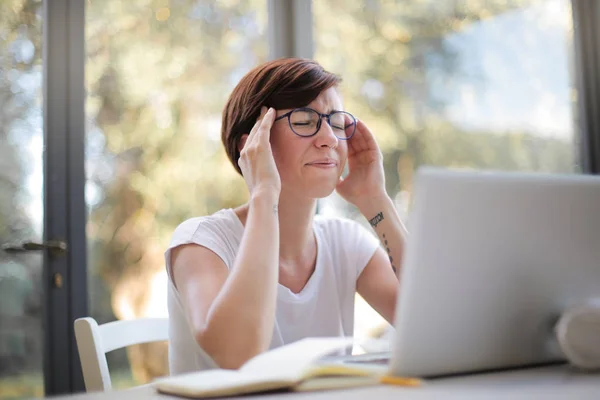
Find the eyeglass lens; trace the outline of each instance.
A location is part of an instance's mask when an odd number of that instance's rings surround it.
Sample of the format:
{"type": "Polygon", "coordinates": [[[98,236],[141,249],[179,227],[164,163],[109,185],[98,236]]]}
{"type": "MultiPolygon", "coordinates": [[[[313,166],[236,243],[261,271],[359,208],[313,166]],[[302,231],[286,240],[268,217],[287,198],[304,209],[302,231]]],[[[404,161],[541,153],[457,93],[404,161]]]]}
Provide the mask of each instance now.
{"type": "MultiPolygon", "coordinates": [[[[313,110],[305,109],[300,109],[291,113],[290,118],[290,123],[291,127],[295,133],[301,136],[311,136],[317,132],[319,125],[320,115],[313,110]]],[[[343,139],[347,139],[352,136],[356,127],[356,122],[353,116],[346,112],[338,111],[331,114],[329,119],[330,125],[336,137],[343,139]]]]}

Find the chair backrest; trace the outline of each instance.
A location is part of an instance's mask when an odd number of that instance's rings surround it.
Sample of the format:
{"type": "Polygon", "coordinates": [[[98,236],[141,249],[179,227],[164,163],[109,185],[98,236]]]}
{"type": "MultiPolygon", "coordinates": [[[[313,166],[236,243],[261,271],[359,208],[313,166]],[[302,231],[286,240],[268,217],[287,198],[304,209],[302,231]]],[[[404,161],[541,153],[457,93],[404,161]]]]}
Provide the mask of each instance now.
{"type": "Polygon", "coordinates": [[[85,384],[87,392],[96,391],[105,391],[112,388],[106,357],[106,352],[136,344],[168,340],[168,318],[144,318],[132,320],[115,321],[100,325],[92,318],[86,317],[75,320],[74,325],[77,346],[85,384]]]}

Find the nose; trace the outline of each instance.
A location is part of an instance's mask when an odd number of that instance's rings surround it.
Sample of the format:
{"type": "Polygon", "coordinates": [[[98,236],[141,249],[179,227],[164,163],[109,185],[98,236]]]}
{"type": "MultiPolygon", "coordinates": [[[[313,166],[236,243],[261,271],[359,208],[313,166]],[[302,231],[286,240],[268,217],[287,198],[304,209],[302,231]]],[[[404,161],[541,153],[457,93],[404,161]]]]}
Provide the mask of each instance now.
{"type": "Polygon", "coordinates": [[[332,129],[327,120],[326,116],[322,116],[321,125],[315,136],[315,143],[314,141],[316,147],[328,147],[333,149],[337,147],[339,140],[335,135],[332,129]]]}

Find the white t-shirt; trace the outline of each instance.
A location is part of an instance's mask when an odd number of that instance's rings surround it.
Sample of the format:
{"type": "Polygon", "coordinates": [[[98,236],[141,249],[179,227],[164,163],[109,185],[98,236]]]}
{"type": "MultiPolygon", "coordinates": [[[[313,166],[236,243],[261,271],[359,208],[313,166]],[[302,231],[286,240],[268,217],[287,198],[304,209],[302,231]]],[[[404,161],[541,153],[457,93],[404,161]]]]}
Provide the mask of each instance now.
{"type": "MultiPolygon", "coordinates": [[[[329,218],[316,215],[313,224],[317,245],[317,256],[315,270],[300,293],[294,293],[284,286],[278,284],[275,326],[270,349],[308,337],[339,336],[352,336],[354,321],[354,301],[357,279],[379,245],[378,239],[355,221],[337,218],[329,218]]],[[[222,259],[227,268],[232,268],[245,228],[232,209],[224,209],[210,216],[188,219],[177,227],[165,255],[168,277],[169,345],[169,363],[171,375],[217,367],[195,341],[192,327],[189,323],[181,300],[172,280],[171,265],[171,249],[181,245],[193,243],[207,247],[222,259]]]]}

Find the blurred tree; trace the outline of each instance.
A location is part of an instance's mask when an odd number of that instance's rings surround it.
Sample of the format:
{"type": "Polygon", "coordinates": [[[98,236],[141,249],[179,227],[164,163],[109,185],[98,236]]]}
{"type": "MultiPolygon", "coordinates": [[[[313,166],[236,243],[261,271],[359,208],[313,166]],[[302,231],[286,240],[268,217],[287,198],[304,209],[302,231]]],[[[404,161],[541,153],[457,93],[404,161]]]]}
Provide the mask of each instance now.
{"type": "MultiPolygon", "coordinates": [[[[0,1],[0,244],[15,244],[25,240],[38,239],[37,227],[40,221],[33,220],[27,208],[41,203],[27,187],[27,180],[33,172],[32,165],[41,161],[41,146],[38,154],[32,154],[30,145],[41,138],[41,25],[40,20],[41,2],[33,0],[0,1]]],[[[0,250],[0,376],[39,371],[42,365],[41,292],[40,288],[42,272],[41,257],[34,255],[13,255],[0,250]]],[[[37,393],[31,390],[23,395],[37,393]]]]}
{"type": "MultiPolygon", "coordinates": [[[[24,183],[25,177],[32,171],[28,168],[26,147],[41,127],[38,125],[41,112],[39,85],[38,79],[41,72],[41,25],[39,21],[40,1],[30,0],[0,1],[0,78],[0,243],[12,242],[16,238],[34,237],[33,225],[24,209],[28,195],[24,183]]],[[[0,258],[6,257],[5,253],[0,253],[0,258]]]]}
{"type": "MultiPolygon", "coordinates": [[[[246,197],[246,188],[221,149],[220,136],[220,113],[230,91],[247,70],[266,59],[267,51],[265,35],[266,3],[261,0],[231,1],[161,0],[126,2],[118,0],[88,2],[86,33],[88,58],[86,70],[88,91],[87,114],[89,119],[87,156],[90,163],[88,174],[90,216],[88,228],[90,248],[90,278],[95,291],[92,295],[92,314],[100,320],[113,318],[109,306],[118,318],[139,317],[157,312],[151,309],[152,282],[164,269],[163,253],[175,227],[189,217],[207,214],[242,203],[246,197]]],[[[164,372],[164,366],[147,358],[145,353],[135,348],[130,351],[135,379],[141,382],[164,372]]]]}
{"type": "MultiPolygon", "coordinates": [[[[387,191],[394,198],[402,216],[406,217],[410,204],[414,171],[423,164],[460,168],[555,172],[572,172],[577,170],[576,137],[541,136],[536,130],[495,130],[491,120],[488,128],[468,129],[451,121],[446,113],[456,87],[466,84],[472,88],[486,88],[486,74],[477,68],[491,62],[475,51],[465,51],[473,39],[461,48],[457,43],[471,32],[486,33],[479,41],[491,53],[496,55],[495,62],[522,66],[517,72],[520,76],[511,76],[509,70],[501,71],[511,88],[517,87],[516,79],[528,74],[526,81],[539,82],[540,70],[531,69],[531,57],[538,57],[547,44],[551,32],[553,46],[561,50],[546,55],[547,68],[560,71],[572,61],[559,56],[570,51],[561,47],[571,42],[569,2],[561,0],[468,0],[443,1],[427,0],[313,0],[315,59],[328,69],[341,75],[345,108],[366,122],[373,131],[383,152],[387,191]],[[516,16],[519,33],[513,32],[499,22],[516,16]]],[[[357,296],[362,314],[355,317],[356,332],[380,336],[387,324],[357,296]]],[[[334,194],[320,204],[325,212],[352,218],[367,226],[367,222],[356,209],[334,194]]],[[[546,81],[542,81],[541,92],[530,92],[528,87],[522,87],[518,96],[540,99],[555,97],[546,81]]],[[[549,121],[553,119],[550,110],[546,109],[549,121]]],[[[459,110],[460,114],[467,115],[470,110],[459,110]]],[[[504,119],[510,122],[511,115],[506,115],[504,119]]],[[[489,93],[498,97],[503,94],[489,93]]]]}
{"type": "MultiPolygon", "coordinates": [[[[35,177],[35,166],[41,166],[42,153],[41,140],[41,1],[29,0],[0,1],[0,244],[17,244],[22,241],[39,239],[41,221],[37,220],[35,209],[32,216],[32,208],[41,207],[41,188],[31,189],[30,179],[35,177]]],[[[3,378],[20,377],[25,382],[25,374],[41,377],[43,351],[42,304],[42,257],[35,254],[10,254],[0,250],[0,397],[11,395],[24,396],[39,396],[43,394],[43,381],[32,379],[28,384],[18,383],[7,387],[3,378]]]]}
{"type": "MultiPolygon", "coordinates": [[[[513,12],[550,2],[543,0],[483,0],[438,2],[430,0],[358,0],[354,1],[328,0],[313,2],[316,27],[316,59],[328,68],[341,74],[345,80],[343,87],[347,109],[353,110],[371,124],[384,154],[388,192],[393,195],[399,191],[410,192],[413,172],[419,165],[428,164],[443,166],[513,170],[528,170],[554,172],[572,172],[575,167],[575,147],[573,141],[539,137],[530,132],[499,132],[469,131],[455,126],[440,116],[447,103],[432,96],[433,86],[440,83],[431,79],[432,68],[447,81],[469,80],[472,84],[485,83],[477,72],[465,69],[463,55],[445,39],[475,24],[513,12]]],[[[512,62],[527,65],[529,54],[512,54],[512,62]]],[[[529,21],[532,30],[545,23],[542,19],[529,21]]],[[[512,32],[495,32],[508,37],[512,32]]],[[[559,25],[545,29],[562,29],[559,25]]],[[[565,15],[563,20],[569,19],[571,15],[565,15]]]]}

